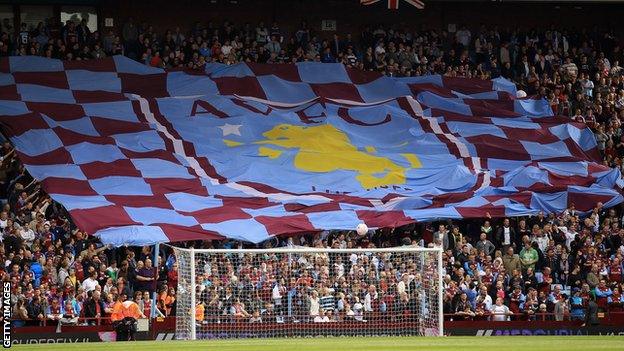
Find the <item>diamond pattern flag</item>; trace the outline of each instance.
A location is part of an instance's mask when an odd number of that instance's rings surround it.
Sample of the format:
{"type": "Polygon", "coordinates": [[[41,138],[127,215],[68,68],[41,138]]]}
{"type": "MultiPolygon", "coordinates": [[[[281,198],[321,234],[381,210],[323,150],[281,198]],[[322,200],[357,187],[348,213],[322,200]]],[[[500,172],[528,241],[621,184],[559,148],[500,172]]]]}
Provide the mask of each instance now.
{"type": "Polygon", "coordinates": [[[78,226],[106,243],[140,245],[181,240],[233,238],[256,243],[280,235],[339,229],[352,230],[361,222],[371,228],[390,227],[443,218],[460,219],[490,215],[496,217],[561,212],[573,202],[579,211],[587,212],[599,201],[608,207],[622,202],[620,173],[601,164],[593,133],[584,125],[554,115],[545,100],[516,99],[516,87],[505,79],[481,80],[434,76],[391,78],[372,72],[352,70],[339,64],[301,63],[293,65],[265,65],[246,63],[229,66],[209,63],[204,72],[154,69],[121,56],[89,61],[65,62],[37,57],[12,57],[0,61],[0,128],[14,145],[21,160],[52,198],[65,206],[78,226]]]}

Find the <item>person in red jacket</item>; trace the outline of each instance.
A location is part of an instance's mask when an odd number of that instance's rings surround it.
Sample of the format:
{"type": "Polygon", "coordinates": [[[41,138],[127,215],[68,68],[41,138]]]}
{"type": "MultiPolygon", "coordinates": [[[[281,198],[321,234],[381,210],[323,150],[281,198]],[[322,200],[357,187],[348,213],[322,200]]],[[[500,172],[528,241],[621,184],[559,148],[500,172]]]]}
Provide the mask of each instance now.
{"type": "Polygon", "coordinates": [[[172,264],[172,268],[167,273],[167,285],[169,286],[177,289],[178,281],[178,266],[177,262],[172,264]]]}

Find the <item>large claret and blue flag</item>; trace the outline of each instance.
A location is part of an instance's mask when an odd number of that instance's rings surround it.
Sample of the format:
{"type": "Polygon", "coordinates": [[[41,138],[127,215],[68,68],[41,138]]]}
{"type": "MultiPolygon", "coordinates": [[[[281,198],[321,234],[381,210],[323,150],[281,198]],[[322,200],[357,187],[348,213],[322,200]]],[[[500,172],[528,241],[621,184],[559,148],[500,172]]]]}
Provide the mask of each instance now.
{"type": "Polygon", "coordinates": [[[504,79],[482,80],[434,76],[395,78],[349,69],[339,64],[301,63],[294,65],[208,64],[204,72],[162,71],[119,56],[100,60],[67,62],[36,57],[13,57],[0,61],[0,125],[32,176],[40,180],[51,197],[65,206],[80,229],[100,237],[104,243],[145,245],[150,243],[196,239],[233,238],[257,243],[277,235],[333,229],[353,229],[362,221],[371,228],[399,226],[418,221],[429,221],[441,218],[499,217],[561,212],[573,202],[579,211],[589,211],[597,201],[608,207],[622,202],[620,171],[601,165],[593,133],[584,125],[553,114],[546,100],[516,99],[516,87],[504,79]]]}

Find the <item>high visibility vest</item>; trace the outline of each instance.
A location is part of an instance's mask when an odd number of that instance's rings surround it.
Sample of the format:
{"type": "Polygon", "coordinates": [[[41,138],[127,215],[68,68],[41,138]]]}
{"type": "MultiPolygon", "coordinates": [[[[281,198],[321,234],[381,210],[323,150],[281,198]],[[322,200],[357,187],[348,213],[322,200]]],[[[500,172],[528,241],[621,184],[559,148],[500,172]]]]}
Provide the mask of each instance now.
{"type": "Polygon", "coordinates": [[[139,308],[138,304],[137,304],[133,301],[128,300],[122,303],[123,315],[125,317],[131,317],[135,319],[137,319],[141,318],[142,314],[139,308]]]}
{"type": "Polygon", "coordinates": [[[124,316],[123,311],[123,305],[121,302],[117,301],[113,306],[113,311],[111,315],[111,321],[113,322],[123,320],[124,316]]]}
{"type": "Polygon", "coordinates": [[[195,313],[195,317],[196,321],[202,321],[204,320],[204,316],[205,308],[203,304],[199,304],[196,306],[195,313]]]}

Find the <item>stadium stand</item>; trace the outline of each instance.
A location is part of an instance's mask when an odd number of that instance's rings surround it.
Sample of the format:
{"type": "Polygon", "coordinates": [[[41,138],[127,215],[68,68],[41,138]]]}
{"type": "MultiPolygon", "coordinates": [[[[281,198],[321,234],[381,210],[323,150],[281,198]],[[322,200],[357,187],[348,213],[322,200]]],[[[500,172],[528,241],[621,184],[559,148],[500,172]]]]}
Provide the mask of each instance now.
{"type": "MultiPolygon", "coordinates": [[[[172,69],[202,70],[206,63],[233,64],[239,62],[282,64],[307,61],[338,62],[353,68],[399,77],[439,74],[449,77],[508,78],[529,95],[546,98],[556,114],[587,124],[594,132],[604,165],[624,170],[624,139],[620,122],[624,116],[624,72],[620,63],[624,58],[615,34],[591,29],[559,30],[544,27],[528,31],[504,31],[493,27],[459,28],[455,34],[433,29],[399,29],[392,26],[371,25],[355,36],[345,32],[326,39],[303,22],[296,31],[286,33],[278,23],[237,24],[229,22],[194,25],[191,31],[161,29],[129,19],[118,32],[90,32],[85,23],[66,22],[56,34],[43,21],[35,28],[13,28],[9,21],[2,21],[0,56],[32,55],[69,60],[88,60],[123,54],[150,66],[172,69]]],[[[385,247],[414,244],[429,246],[440,245],[446,250],[444,310],[447,320],[544,320],[585,319],[588,307],[594,298],[601,312],[622,312],[624,233],[621,208],[604,209],[598,202],[590,216],[580,219],[574,206],[561,213],[522,218],[493,218],[412,225],[393,229],[383,229],[362,237],[353,232],[337,231],[270,240],[260,246],[385,247]]],[[[157,315],[176,315],[177,258],[164,247],[154,263],[151,247],[107,247],[74,226],[66,211],[42,192],[36,180],[27,173],[7,141],[0,150],[2,211],[0,215],[2,276],[13,283],[14,325],[108,324],[118,295],[123,294],[133,298],[144,315],[151,315],[151,293],[157,291],[157,315]]],[[[205,282],[218,287],[205,295],[205,307],[258,322],[258,315],[273,310],[274,286],[262,286],[261,301],[245,302],[242,290],[227,287],[229,281],[259,280],[260,262],[241,262],[239,267],[223,266],[223,277],[207,276],[205,282]]],[[[383,281],[373,275],[369,282],[375,289],[386,283],[398,314],[411,307],[405,285],[418,285],[420,277],[389,276],[383,281]]],[[[348,304],[343,293],[322,297],[325,311],[356,305],[366,299],[366,288],[351,292],[348,304]]],[[[310,273],[276,286],[284,291],[311,284],[323,274],[315,266],[310,273]]],[[[246,243],[232,241],[216,242],[188,242],[181,245],[208,248],[249,247],[246,243]]],[[[346,274],[345,286],[357,286],[346,274]]],[[[366,270],[360,275],[370,277],[366,270]]]]}

